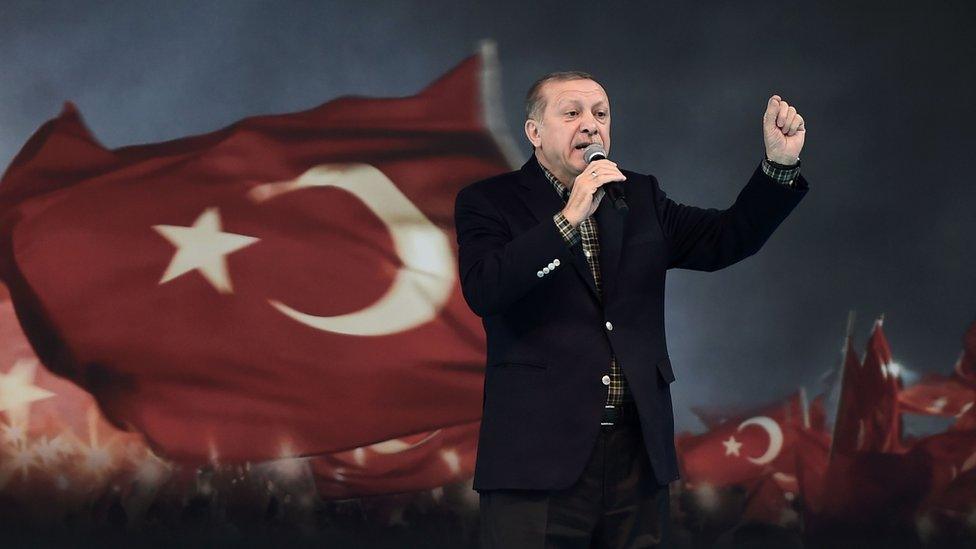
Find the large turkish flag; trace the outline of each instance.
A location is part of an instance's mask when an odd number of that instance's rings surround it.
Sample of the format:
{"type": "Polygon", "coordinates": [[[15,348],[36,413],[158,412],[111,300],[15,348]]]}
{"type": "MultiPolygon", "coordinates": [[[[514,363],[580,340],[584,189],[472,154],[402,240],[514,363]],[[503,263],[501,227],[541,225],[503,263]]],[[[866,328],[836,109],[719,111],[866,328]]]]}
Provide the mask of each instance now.
{"type": "Polygon", "coordinates": [[[456,247],[452,219],[453,198],[462,186],[511,168],[487,116],[488,67],[483,55],[468,59],[416,96],[394,99],[342,98],[301,113],[248,118],[213,133],[166,142],[108,150],[95,140],[72,104],[33,135],[0,180],[0,270],[28,339],[46,366],[91,392],[111,422],[143,433],[157,453],[178,460],[257,460],[333,453],[458,426],[467,426],[481,418],[484,341],[480,321],[466,307],[456,281],[456,247]]]}

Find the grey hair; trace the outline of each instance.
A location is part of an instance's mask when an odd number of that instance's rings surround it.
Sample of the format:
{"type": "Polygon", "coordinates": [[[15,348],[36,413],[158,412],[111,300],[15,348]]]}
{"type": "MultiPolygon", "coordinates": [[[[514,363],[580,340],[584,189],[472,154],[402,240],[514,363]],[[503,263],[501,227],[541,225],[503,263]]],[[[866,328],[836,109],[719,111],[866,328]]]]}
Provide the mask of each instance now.
{"type": "Polygon", "coordinates": [[[600,84],[591,74],[581,71],[559,71],[549,73],[543,76],[534,82],[527,92],[525,104],[526,118],[529,119],[538,120],[546,107],[546,102],[545,98],[541,92],[543,86],[547,83],[552,81],[589,80],[600,84]]]}

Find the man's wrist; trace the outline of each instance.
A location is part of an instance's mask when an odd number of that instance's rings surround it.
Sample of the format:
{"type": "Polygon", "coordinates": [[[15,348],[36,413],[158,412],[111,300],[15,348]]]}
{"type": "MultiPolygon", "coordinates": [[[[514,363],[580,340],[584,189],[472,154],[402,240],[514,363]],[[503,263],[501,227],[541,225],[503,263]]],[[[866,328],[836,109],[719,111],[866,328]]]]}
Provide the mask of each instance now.
{"type": "Polygon", "coordinates": [[[560,211],[552,217],[559,231],[567,245],[571,247],[575,245],[581,241],[581,237],[577,228],[571,224],[562,211],[560,211]]]}
{"type": "Polygon", "coordinates": [[[778,169],[787,169],[798,168],[800,163],[799,157],[792,157],[788,158],[784,157],[771,157],[766,154],[765,159],[778,169]]]}
{"type": "Polygon", "coordinates": [[[765,157],[761,164],[762,171],[769,177],[774,180],[791,188],[795,188],[800,169],[800,162],[798,157],[793,165],[786,165],[776,162],[765,157]]]}

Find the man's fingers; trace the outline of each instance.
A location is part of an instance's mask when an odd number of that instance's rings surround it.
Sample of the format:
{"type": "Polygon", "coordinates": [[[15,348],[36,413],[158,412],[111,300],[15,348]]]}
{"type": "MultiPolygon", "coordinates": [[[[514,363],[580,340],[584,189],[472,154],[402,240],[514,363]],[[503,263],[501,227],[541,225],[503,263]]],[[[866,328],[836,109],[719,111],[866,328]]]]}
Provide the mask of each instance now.
{"type": "Polygon", "coordinates": [[[799,127],[802,122],[802,118],[797,113],[791,120],[789,125],[787,129],[787,135],[791,136],[796,134],[799,127]]]}
{"type": "Polygon", "coordinates": [[[626,180],[626,178],[615,165],[607,166],[608,165],[594,166],[592,163],[584,174],[588,175],[590,178],[602,184],[608,181],[619,181],[626,180]]]}
{"type": "Polygon", "coordinates": [[[591,171],[595,169],[604,168],[615,168],[617,164],[608,159],[602,159],[591,162],[587,167],[588,170],[591,171]]]}
{"type": "Polygon", "coordinates": [[[764,125],[770,126],[774,125],[776,116],[778,112],[779,106],[781,99],[779,95],[772,95],[767,102],[767,107],[763,117],[764,125]]]}
{"type": "Polygon", "coordinates": [[[797,115],[795,107],[790,106],[784,121],[783,128],[784,133],[790,131],[790,127],[797,115]]]}
{"type": "Polygon", "coordinates": [[[785,126],[786,121],[786,117],[789,112],[789,106],[787,102],[781,101],[779,105],[778,113],[776,119],[776,123],[777,127],[782,128],[785,126]]]}

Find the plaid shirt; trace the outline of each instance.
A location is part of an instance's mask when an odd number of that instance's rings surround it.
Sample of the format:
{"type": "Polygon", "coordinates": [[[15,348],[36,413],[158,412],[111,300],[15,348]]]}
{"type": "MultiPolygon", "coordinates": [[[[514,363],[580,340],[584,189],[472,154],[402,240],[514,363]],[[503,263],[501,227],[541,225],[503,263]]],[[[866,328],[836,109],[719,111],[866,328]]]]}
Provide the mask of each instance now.
{"type": "MultiPolygon", "coordinates": [[[[561,211],[552,216],[555,223],[567,245],[571,247],[581,242],[598,294],[602,298],[602,284],[599,260],[600,247],[599,240],[599,229],[593,216],[584,219],[577,228],[572,227],[561,211]]],[[[626,379],[617,363],[615,355],[611,355],[608,375],[610,380],[606,405],[617,406],[624,402],[633,401],[626,379]]],[[[799,162],[793,166],[784,166],[765,159],[761,162],[763,172],[772,179],[794,189],[799,170],[799,162]]],[[[565,204],[568,200],[570,193],[568,188],[540,163],[543,172],[565,204]]]]}

